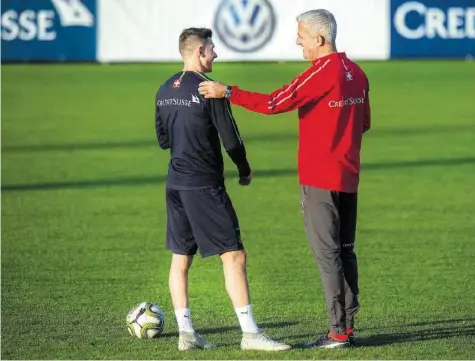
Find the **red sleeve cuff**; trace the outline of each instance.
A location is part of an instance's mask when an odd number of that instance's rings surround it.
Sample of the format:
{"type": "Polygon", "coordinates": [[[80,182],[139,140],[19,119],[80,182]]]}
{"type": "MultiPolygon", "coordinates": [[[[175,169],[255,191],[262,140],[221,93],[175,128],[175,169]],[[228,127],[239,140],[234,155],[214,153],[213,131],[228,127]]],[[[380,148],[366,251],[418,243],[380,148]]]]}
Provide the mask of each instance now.
{"type": "Polygon", "coordinates": [[[237,104],[239,97],[238,95],[239,91],[239,90],[238,86],[231,86],[231,97],[229,99],[230,102],[234,104],[237,104]]]}

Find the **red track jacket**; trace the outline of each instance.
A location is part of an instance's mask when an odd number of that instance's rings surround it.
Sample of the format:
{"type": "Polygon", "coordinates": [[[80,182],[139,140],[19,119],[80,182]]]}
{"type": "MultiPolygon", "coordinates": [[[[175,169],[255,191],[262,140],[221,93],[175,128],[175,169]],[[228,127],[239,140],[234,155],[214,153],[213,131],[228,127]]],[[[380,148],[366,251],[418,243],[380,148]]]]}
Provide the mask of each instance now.
{"type": "Polygon", "coordinates": [[[358,189],[360,164],[360,152],[363,133],[369,129],[371,120],[370,111],[368,79],[362,69],[347,58],[345,53],[336,53],[314,60],[311,67],[298,76],[289,84],[273,92],[269,95],[245,91],[233,85],[230,101],[249,110],[265,114],[274,114],[291,111],[298,108],[299,128],[298,168],[300,184],[328,190],[355,193],[358,189]]]}

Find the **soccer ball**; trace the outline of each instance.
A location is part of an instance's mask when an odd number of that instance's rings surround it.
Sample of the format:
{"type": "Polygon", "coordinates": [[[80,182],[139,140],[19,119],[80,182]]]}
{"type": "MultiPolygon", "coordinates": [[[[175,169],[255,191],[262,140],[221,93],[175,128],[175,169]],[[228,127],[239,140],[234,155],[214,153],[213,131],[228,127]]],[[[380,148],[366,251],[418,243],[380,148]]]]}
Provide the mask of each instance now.
{"type": "Polygon", "coordinates": [[[127,327],[128,330],[131,335],[143,339],[148,339],[157,338],[162,332],[164,328],[164,314],[158,306],[150,302],[143,302],[137,304],[130,309],[126,317],[127,327]]]}

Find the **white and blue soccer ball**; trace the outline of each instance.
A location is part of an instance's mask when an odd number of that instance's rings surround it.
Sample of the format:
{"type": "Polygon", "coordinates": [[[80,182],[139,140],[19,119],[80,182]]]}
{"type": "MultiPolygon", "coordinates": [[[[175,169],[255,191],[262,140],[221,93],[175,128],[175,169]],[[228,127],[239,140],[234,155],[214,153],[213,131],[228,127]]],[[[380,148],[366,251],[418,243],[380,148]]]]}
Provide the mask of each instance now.
{"type": "Polygon", "coordinates": [[[127,327],[130,334],[141,339],[151,339],[159,337],[163,331],[165,321],[163,312],[157,305],[150,302],[143,302],[137,304],[130,309],[126,317],[127,327]]]}

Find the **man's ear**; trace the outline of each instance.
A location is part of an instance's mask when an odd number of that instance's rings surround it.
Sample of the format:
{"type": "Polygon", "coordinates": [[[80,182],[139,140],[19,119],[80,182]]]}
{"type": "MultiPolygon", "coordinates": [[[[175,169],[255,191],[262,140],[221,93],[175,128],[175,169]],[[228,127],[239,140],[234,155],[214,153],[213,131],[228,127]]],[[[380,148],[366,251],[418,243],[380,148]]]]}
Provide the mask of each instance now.
{"type": "Polygon", "coordinates": [[[318,45],[319,38],[318,40],[318,36],[315,36],[313,39],[313,47],[316,48],[317,48],[319,44],[318,45]]]}
{"type": "Polygon", "coordinates": [[[205,47],[202,45],[200,45],[198,49],[199,51],[199,56],[202,57],[205,55],[205,47]]]}
{"type": "Polygon", "coordinates": [[[323,36],[319,36],[320,40],[320,46],[322,46],[326,44],[326,40],[323,36]]]}
{"type": "Polygon", "coordinates": [[[315,47],[319,47],[324,45],[325,44],[325,40],[322,36],[318,35],[316,35],[314,39],[314,43],[315,47]]]}

